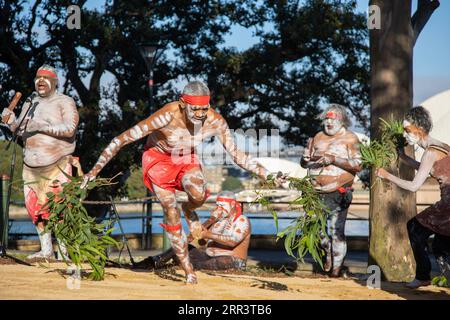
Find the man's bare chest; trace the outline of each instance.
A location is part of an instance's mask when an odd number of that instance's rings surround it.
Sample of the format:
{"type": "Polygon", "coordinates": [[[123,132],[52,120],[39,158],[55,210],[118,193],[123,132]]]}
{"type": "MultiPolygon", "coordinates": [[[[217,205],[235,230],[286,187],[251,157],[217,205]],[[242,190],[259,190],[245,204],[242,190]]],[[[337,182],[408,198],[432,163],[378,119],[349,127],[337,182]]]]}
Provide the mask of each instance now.
{"type": "Polygon", "coordinates": [[[347,142],[343,139],[339,138],[333,139],[327,138],[329,139],[319,139],[316,141],[314,141],[313,149],[312,152],[313,150],[312,156],[321,154],[326,153],[332,154],[338,156],[343,156],[347,154],[348,152],[348,147],[347,142]]]}

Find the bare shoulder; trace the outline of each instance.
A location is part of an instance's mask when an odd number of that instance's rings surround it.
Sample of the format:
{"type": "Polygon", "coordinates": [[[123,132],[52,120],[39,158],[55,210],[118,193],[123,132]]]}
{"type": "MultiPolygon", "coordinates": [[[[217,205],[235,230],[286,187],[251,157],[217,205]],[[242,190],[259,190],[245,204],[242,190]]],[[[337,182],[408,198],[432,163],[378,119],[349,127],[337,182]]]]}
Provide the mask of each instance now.
{"type": "Polygon", "coordinates": [[[326,136],[324,132],[321,131],[317,133],[313,138],[314,141],[316,141],[324,139],[326,136]]]}
{"type": "Polygon", "coordinates": [[[241,224],[245,224],[249,226],[250,226],[250,219],[246,216],[242,214],[236,221],[237,222],[241,224]]]}
{"type": "Polygon", "coordinates": [[[174,102],[170,102],[164,105],[158,110],[154,113],[161,113],[170,112],[174,114],[177,113],[179,113],[181,108],[180,107],[180,103],[177,101],[172,101],[174,102]]]}
{"type": "Polygon", "coordinates": [[[209,125],[216,125],[219,127],[226,128],[228,125],[227,121],[226,121],[222,115],[212,108],[211,108],[208,110],[207,117],[209,125]]]}
{"type": "Polygon", "coordinates": [[[207,117],[211,117],[211,119],[217,119],[225,121],[225,120],[221,114],[214,109],[215,108],[210,107],[207,114],[207,117]]]}
{"type": "Polygon", "coordinates": [[[348,139],[350,143],[354,144],[356,143],[360,143],[360,141],[358,137],[355,133],[350,130],[346,130],[346,139],[348,139]]]}
{"type": "Polygon", "coordinates": [[[63,105],[67,105],[67,104],[71,105],[76,106],[75,101],[73,98],[67,95],[61,93],[57,93],[56,100],[63,105]]]}

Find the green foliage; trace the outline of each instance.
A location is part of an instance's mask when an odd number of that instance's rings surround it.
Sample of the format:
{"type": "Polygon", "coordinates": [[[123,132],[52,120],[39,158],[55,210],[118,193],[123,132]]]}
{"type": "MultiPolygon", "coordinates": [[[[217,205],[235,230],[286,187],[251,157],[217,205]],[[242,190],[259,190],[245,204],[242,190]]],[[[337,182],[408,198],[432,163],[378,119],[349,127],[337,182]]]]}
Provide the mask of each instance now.
{"type": "Polygon", "coordinates": [[[439,287],[443,287],[450,288],[450,283],[446,277],[442,275],[441,276],[437,276],[432,279],[432,284],[439,287]]]}
{"type": "MultiPolygon", "coordinates": [[[[321,245],[321,237],[327,237],[326,229],[329,210],[323,202],[313,186],[311,176],[307,176],[303,178],[288,178],[290,188],[300,192],[299,197],[289,203],[289,207],[296,209],[300,207],[303,209],[303,213],[297,218],[284,230],[278,232],[278,225],[277,212],[271,208],[271,202],[264,196],[262,192],[258,192],[256,201],[268,209],[272,214],[274,218],[277,230],[277,240],[283,238],[286,252],[292,256],[303,262],[306,254],[309,253],[315,261],[323,267],[322,259],[325,253],[321,245]]],[[[268,176],[267,188],[273,189],[275,185],[273,176],[268,176]]]]}
{"type": "Polygon", "coordinates": [[[380,118],[381,124],[381,136],[380,140],[372,139],[369,145],[364,144],[360,144],[360,149],[362,157],[362,163],[365,168],[382,168],[387,167],[392,164],[398,159],[397,148],[403,147],[405,145],[405,141],[403,137],[403,127],[400,121],[393,120],[387,121],[380,118]]]}
{"type": "MultiPolygon", "coordinates": [[[[20,146],[16,146],[16,153],[15,170],[13,178],[13,183],[11,193],[11,201],[24,201],[23,191],[22,168],[23,163],[22,156],[22,150],[20,146]]],[[[4,141],[0,141],[0,155],[1,153],[0,162],[0,174],[10,175],[10,168],[12,157],[13,144],[12,144],[7,152],[6,150],[6,146],[8,142],[4,141]]]]}
{"type": "MultiPolygon", "coordinates": [[[[67,249],[71,262],[80,268],[82,263],[87,261],[93,270],[88,277],[93,280],[103,280],[105,272],[104,270],[107,258],[106,251],[109,246],[118,246],[118,244],[110,235],[113,230],[110,226],[102,223],[98,224],[93,218],[89,216],[82,202],[86,198],[88,191],[94,188],[111,184],[111,179],[97,179],[88,183],[87,189],[80,189],[81,178],[66,176],[72,181],[62,184],[63,189],[59,194],[47,193],[48,201],[45,206],[51,214],[45,229],[46,232],[53,231],[56,237],[64,244],[67,249]]],[[[70,265],[70,262],[64,259],[66,263],[70,265]]]]}
{"type": "Polygon", "coordinates": [[[242,183],[237,177],[229,176],[228,175],[222,183],[222,190],[228,190],[233,191],[240,190],[243,188],[242,183]]]}
{"type": "Polygon", "coordinates": [[[143,183],[142,172],[142,168],[136,168],[131,170],[131,172],[130,176],[127,180],[126,183],[127,193],[129,198],[141,198],[146,196],[146,188],[144,184],[143,183]]]}

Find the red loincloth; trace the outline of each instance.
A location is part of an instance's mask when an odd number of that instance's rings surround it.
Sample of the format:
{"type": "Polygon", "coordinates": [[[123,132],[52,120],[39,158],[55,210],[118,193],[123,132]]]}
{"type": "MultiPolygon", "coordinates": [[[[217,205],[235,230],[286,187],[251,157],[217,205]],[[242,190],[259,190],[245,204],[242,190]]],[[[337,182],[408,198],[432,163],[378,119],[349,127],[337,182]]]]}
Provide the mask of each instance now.
{"type": "Polygon", "coordinates": [[[143,179],[145,186],[153,192],[152,183],[163,189],[173,192],[176,190],[183,191],[182,184],[182,179],[185,173],[194,168],[199,168],[201,171],[201,165],[197,155],[193,153],[181,156],[173,156],[169,153],[163,153],[154,148],[150,148],[144,152],[142,157],[143,179]]]}
{"type": "MultiPolygon", "coordinates": [[[[25,194],[25,205],[28,213],[34,224],[36,224],[40,219],[45,220],[49,220],[50,213],[43,207],[49,198],[45,197],[45,202],[40,204],[38,194],[33,188],[34,184],[30,184],[26,189],[25,194]]],[[[56,176],[53,176],[46,189],[37,192],[47,193],[48,192],[57,193],[61,192],[63,188],[62,185],[65,182],[69,182],[70,179],[60,171],[59,171],[56,176]]],[[[64,172],[70,176],[72,175],[72,166],[69,160],[64,168],[64,172]]]]}

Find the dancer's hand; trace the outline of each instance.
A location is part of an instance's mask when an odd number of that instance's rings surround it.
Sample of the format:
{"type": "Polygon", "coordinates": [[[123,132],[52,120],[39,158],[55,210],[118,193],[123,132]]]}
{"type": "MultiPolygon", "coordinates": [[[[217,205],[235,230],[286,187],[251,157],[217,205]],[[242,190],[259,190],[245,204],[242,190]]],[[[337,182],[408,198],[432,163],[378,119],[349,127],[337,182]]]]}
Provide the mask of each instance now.
{"type": "Polygon", "coordinates": [[[279,171],[275,176],[274,182],[276,187],[281,187],[285,188],[285,185],[288,181],[288,176],[279,171]]]}
{"type": "Polygon", "coordinates": [[[302,159],[303,157],[303,161],[308,162],[311,160],[311,155],[310,151],[312,143],[313,138],[309,138],[307,142],[307,146],[304,149],[302,159]]]}
{"type": "Polygon", "coordinates": [[[96,177],[96,175],[95,175],[90,172],[86,174],[83,177],[82,183],[80,187],[82,189],[86,188],[88,184],[88,182],[93,181],[96,177]]]}
{"type": "Polygon", "coordinates": [[[15,116],[14,112],[8,109],[9,108],[4,108],[1,115],[2,118],[2,122],[8,125],[11,125],[15,120],[15,116]]]}
{"type": "Polygon", "coordinates": [[[327,166],[334,163],[335,161],[335,156],[330,154],[325,153],[322,157],[318,159],[316,163],[323,166],[327,166]]]}
{"type": "Polygon", "coordinates": [[[382,168],[378,168],[377,170],[376,168],[376,176],[384,179],[387,179],[389,174],[386,170],[382,168]]]}
{"type": "Polygon", "coordinates": [[[193,238],[197,240],[202,238],[202,235],[203,227],[200,221],[192,221],[189,226],[190,232],[193,238]]]}
{"type": "Polygon", "coordinates": [[[202,227],[201,233],[200,235],[201,239],[203,239],[208,240],[210,236],[210,231],[206,228],[203,226],[202,227]]]}

